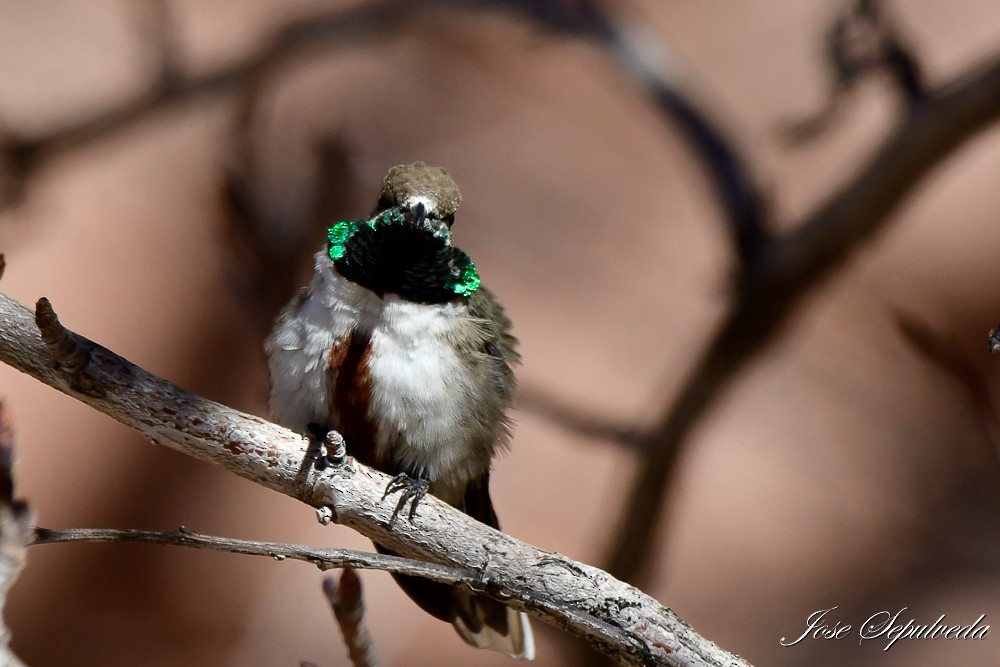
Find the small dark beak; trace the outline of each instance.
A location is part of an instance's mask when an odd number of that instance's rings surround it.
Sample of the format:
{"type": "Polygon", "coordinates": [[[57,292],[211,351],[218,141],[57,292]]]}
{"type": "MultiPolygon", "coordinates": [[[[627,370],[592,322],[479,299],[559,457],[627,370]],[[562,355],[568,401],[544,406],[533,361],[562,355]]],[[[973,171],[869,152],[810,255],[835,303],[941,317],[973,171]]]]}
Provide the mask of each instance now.
{"type": "Polygon", "coordinates": [[[426,207],[422,202],[418,202],[413,210],[414,214],[414,225],[418,228],[422,227],[424,221],[426,217],[426,207]]]}

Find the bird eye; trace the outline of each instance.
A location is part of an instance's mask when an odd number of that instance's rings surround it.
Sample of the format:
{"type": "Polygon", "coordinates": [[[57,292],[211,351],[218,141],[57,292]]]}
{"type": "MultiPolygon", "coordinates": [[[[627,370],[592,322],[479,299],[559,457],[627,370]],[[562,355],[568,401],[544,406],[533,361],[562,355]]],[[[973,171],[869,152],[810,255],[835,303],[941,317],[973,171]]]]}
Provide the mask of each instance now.
{"type": "Polygon", "coordinates": [[[374,212],[376,212],[392,208],[396,206],[396,202],[387,195],[383,194],[380,198],[374,212]]]}

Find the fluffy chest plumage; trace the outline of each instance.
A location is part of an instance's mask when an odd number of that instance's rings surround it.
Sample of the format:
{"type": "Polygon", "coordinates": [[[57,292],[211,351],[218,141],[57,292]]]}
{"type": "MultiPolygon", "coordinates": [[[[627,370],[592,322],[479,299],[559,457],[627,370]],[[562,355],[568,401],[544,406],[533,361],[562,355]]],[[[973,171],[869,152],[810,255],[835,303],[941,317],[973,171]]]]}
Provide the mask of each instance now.
{"type": "Polygon", "coordinates": [[[470,423],[477,389],[471,360],[461,357],[475,331],[464,304],[459,303],[428,305],[411,303],[388,294],[371,334],[367,370],[370,392],[369,417],[374,421],[379,458],[393,461],[394,465],[410,473],[436,479],[459,468],[475,434],[476,424],[470,423]]]}
{"type": "Polygon", "coordinates": [[[463,299],[441,304],[417,304],[388,293],[382,298],[339,275],[319,255],[316,274],[308,291],[285,311],[267,344],[272,378],[271,408],[278,420],[300,431],[313,422],[342,430],[350,452],[387,472],[404,472],[460,485],[486,471],[494,444],[504,427],[502,412],[483,412],[478,403],[478,394],[494,385],[488,357],[480,352],[483,324],[471,316],[463,299]]]}

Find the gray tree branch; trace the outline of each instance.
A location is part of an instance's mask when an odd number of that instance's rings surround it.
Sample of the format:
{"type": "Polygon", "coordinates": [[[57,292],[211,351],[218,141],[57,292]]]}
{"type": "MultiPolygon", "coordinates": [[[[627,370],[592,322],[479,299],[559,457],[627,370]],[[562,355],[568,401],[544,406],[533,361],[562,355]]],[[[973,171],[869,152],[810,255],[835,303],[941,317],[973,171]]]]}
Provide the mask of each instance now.
{"type": "Polygon", "coordinates": [[[0,360],[124,423],[156,443],[222,467],[241,476],[329,513],[332,518],[401,554],[433,563],[476,572],[483,592],[588,640],[597,649],[626,664],[685,666],[701,665],[738,667],[749,664],[702,637],[655,599],[595,568],[534,547],[488,527],[432,497],[422,502],[414,520],[398,520],[392,529],[387,526],[396,499],[382,499],[389,477],[350,460],[318,470],[314,465],[305,438],[255,416],[242,413],[190,393],[134,365],[110,351],[63,328],[45,298],[40,300],[35,313],[0,293],[0,360]]]}

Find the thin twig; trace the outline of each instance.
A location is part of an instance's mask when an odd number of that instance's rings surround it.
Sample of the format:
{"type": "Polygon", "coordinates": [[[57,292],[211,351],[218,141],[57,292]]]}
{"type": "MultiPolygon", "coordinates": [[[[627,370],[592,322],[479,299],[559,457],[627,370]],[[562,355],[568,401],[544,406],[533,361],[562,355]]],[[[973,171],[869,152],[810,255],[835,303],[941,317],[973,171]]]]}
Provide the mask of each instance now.
{"type": "Polygon", "coordinates": [[[475,571],[434,564],[407,558],[339,548],[316,548],[302,545],[237,539],[199,534],[181,526],[175,531],[155,531],[124,529],[103,529],[83,528],[55,529],[36,527],[29,546],[66,543],[141,543],[183,547],[246,555],[269,557],[277,561],[292,560],[307,562],[323,570],[348,567],[378,570],[421,577],[448,584],[473,586],[478,584],[478,575],[475,571]]]}
{"type": "Polygon", "coordinates": [[[365,611],[361,580],[351,566],[345,566],[341,574],[339,583],[331,577],[325,577],[323,581],[323,589],[343,636],[352,664],[356,667],[378,667],[379,663],[373,639],[364,621],[365,611]]]}
{"type": "Polygon", "coordinates": [[[703,638],[653,598],[595,568],[534,547],[488,527],[435,498],[426,496],[413,520],[403,519],[388,527],[395,501],[382,499],[390,477],[350,461],[320,470],[309,464],[308,440],[286,429],[191,394],[151,374],[98,345],[69,332],[92,350],[84,371],[100,391],[81,393],[60,367],[35,326],[32,312],[0,293],[0,360],[140,431],[152,441],[222,467],[252,481],[318,508],[324,520],[336,519],[396,553],[478,573],[483,593],[587,639],[595,648],[624,663],[635,665],[725,665],[734,667],[748,664],[703,638]]]}

